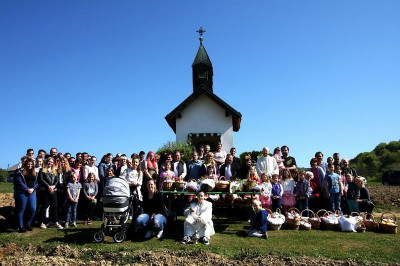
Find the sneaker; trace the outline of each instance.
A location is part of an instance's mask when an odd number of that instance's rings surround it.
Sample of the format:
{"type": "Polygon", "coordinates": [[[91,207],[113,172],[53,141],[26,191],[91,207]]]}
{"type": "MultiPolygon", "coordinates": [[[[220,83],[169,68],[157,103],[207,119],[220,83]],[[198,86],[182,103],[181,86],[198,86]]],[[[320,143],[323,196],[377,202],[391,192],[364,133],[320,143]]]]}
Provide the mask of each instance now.
{"type": "Polygon", "coordinates": [[[264,235],[263,233],[263,238],[267,240],[268,240],[268,236],[267,231],[264,235]]]}
{"type": "Polygon", "coordinates": [[[45,229],[48,227],[43,223],[40,225],[40,228],[45,229]]]}
{"type": "Polygon", "coordinates": [[[20,227],[18,230],[19,233],[25,233],[27,231],[24,227],[20,227]]]}
{"type": "Polygon", "coordinates": [[[64,226],[64,228],[68,228],[69,226],[70,225],[66,222],[64,226]]]}
{"type": "Polygon", "coordinates": [[[179,243],[184,244],[189,244],[191,241],[191,237],[189,236],[184,236],[183,240],[179,243]]]}
{"type": "Polygon", "coordinates": [[[159,230],[161,231],[158,231],[156,238],[159,239],[161,239],[163,236],[163,230],[159,230]]]}
{"type": "Polygon", "coordinates": [[[147,239],[151,237],[152,233],[151,231],[146,231],[145,238],[147,239]]]}
{"type": "Polygon", "coordinates": [[[208,238],[207,237],[203,237],[202,243],[205,245],[209,245],[210,243],[208,238]]]}
{"type": "Polygon", "coordinates": [[[77,227],[77,226],[76,222],[73,222],[72,225],[72,227],[77,227]]]}
{"type": "Polygon", "coordinates": [[[55,225],[55,227],[59,229],[63,229],[63,227],[57,222],[55,225]]]}
{"type": "Polygon", "coordinates": [[[92,223],[92,220],[88,220],[87,223],[89,225],[93,224],[92,223]]]}

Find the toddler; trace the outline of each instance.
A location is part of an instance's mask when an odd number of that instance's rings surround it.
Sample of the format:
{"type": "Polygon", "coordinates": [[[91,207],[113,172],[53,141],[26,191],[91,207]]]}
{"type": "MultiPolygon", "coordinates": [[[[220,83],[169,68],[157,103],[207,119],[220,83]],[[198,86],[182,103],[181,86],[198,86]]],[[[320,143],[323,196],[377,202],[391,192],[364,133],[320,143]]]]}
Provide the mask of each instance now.
{"type": "Polygon", "coordinates": [[[251,227],[248,231],[248,236],[254,237],[258,237],[268,239],[267,230],[267,218],[268,214],[266,210],[262,208],[262,205],[260,201],[256,200],[254,200],[252,205],[254,213],[254,220],[252,223],[251,227]]]}
{"type": "Polygon", "coordinates": [[[263,208],[266,209],[270,209],[271,203],[271,193],[272,187],[269,176],[268,175],[264,175],[264,176],[262,179],[261,190],[262,188],[262,193],[259,198],[263,208]]]}
{"type": "MultiPolygon", "coordinates": [[[[299,211],[302,211],[309,208],[308,203],[309,203],[310,187],[310,182],[305,179],[306,175],[306,171],[300,171],[298,175],[299,180],[298,181],[295,187],[295,195],[297,200],[299,211]]],[[[308,218],[308,213],[306,215],[308,218]]]]}
{"type": "Polygon", "coordinates": [[[272,177],[271,181],[272,183],[271,195],[272,209],[273,212],[276,212],[276,209],[281,209],[281,202],[283,193],[283,189],[282,185],[278,182],[278,176],[277,174],[273,174],[272,177]]]}

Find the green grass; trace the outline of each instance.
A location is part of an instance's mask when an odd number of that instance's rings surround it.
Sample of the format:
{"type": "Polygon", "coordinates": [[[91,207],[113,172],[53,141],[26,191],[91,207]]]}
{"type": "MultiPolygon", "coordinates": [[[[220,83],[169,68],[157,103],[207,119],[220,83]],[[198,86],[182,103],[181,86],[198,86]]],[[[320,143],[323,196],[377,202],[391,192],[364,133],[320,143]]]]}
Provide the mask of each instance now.
{"type": "Polygon", "coordinates": [[[13,193],[13,185],[12,183],[4,182],[0,182],[0,193],[13,193]]]}
{"type": "MultiPolygon", "coordinates": [[[[245,256],[250,256],[262,254],[278,254],[288,256],[310,256],[345,260],[352,259],[362,262],[371,261],[383,263],[400,263],[400,258],[397,254],[400,249],[400,236],[396,235],[369,232],[363,233],[348,233],[314,230],[308,232],[288,230],[270,231],[268,240],[246,237],[247,222],[237,222],[225,219],[214,222],[216,234],[212,237],[210,246],[205,246],[201,244],[193,245],[183,245],[178,242],[182,239],[183,225],[181,218],[176,223],[168,225],[165,231],[165,238],[162,242],[154,238],[147,241],[143,239],[143,234],[136,234],[129,232],[127,240],[119,244],[114,243],[111,237],[107,236],[104,243],[97,244],[93,242],[93,234],[100,228],[100,222],[96,222],[90,226],[79,225],[78,227],[61,230],[50,228],[44,230],[36,228],[26,234],[20,234],[13,232],[9,229],[2,229],[0,235],[0,243],[12,242],[22,246],[30,244],[48,249],[64,244],[80,249],[83,259],[92,260],[96,252],[100,253],[142,250],[154,250],[167,249],[176,251],[182,255],[199,250],[206,250],[234,259],[239,259],[245,256]],[[91,250],[81,250],[87,247],[91,250]]],[[[135,256],[129,259],[135,260],[135,256]]]]}
{"type": "Polygon", "coordinates": [[[383,184],[379,181],[368,181],[367,184],[371,186],[379,186],[383,184]]]}

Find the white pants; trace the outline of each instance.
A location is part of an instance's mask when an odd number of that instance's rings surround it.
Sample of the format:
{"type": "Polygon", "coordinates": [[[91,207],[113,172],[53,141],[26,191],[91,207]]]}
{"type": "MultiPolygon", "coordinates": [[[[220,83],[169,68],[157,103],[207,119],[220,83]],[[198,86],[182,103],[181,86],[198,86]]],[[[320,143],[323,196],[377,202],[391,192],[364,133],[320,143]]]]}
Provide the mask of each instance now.
{"type": "Polygon", "coordinates": [[[210,238],[210,236],[214,234],[213,229],[212,231],[213,227],[212,224],[208,223],[205,224],[197,222],[192,223],[192,224],[188,222],[185,219],[184,226],[184,234],[185,236],[189,236],[191,237],[195,235],[195,236],[199,238],[204,237],[210,238]]]}

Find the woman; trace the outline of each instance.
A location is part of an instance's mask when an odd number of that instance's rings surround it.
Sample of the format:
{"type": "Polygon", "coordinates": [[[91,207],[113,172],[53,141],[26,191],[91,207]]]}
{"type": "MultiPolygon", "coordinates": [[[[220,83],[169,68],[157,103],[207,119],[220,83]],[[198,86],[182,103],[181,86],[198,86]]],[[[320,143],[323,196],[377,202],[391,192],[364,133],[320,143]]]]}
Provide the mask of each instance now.
{"type": "Polygon", "coordinates": [[[203,165],[202,166],[201,172],[201,176],[206,175],[208,173],[207,170],[208,166],[210,166],[211,165],[213,169],[213,174],[217,174],[217,165],[214,160],[214,154],[212,152],[208,152],[205,156],[205,160],[203,165]]]}
{"type": "Polygon", "coordinates": [[[251,158],[250,156],[246,156],[245,161],[243,163],[242,167],[240,169],[240,179],[246,179],[250,168],[252,164],[251,158]]]}
{"type": "Polygon", "coordinates": [[[83,161],[81,159],[77,159],[75,162],[75,164],[71,167],[71,171],[75,172],[77,176],[77,181],[81,183],[84,180],[81,180],[81,178],[83,179],[83,171],[82,167],[83,165],[83,161]]]}
{"type": "Polygon", "coordinates": [[[43,167],[44,162],[42,158],[38,157],[37,157],[35,161],[35,172],[38,173],[43,167]]]}
{"type": "Polygon", "coordinates": [[[367,219],[369,219],[375,205],[372,203],[368,189],[366,188],[364,183],[362,179],[358,177],[357,176],[354,180],[354,181],[356,185],[360,190],[360,198],[355,201],[358,203],[360,213],[361,212],[367,212],[367,219]]]}
{"type": "Polygon", "coordinates": [[[318,162],[317,158],[312,158],[310,161],[310,166],[312,167],[307,170],[312,173],[312,178],[309,180],[312,191],[312,194],[310,198],[309,202],[311,209],[315,210],[319,210],[323,208],[324,208],[325,203],[324,202],[324,188],[323,190],[324,184],[325,173],[324,171],[319,165],[318,167],[318,162]]]}
{"type": "Polygon", "coordinates": [[[39,195],[41,206],[39,216],[40,228],[45,229],[48,227],[45,225],[46,215],[46,210],[50,205],[49,215],[49,219],[51,223],[55,225],[59,230],[63,228],[58,222],[57,194],[57,188],[59,181],[56,169],[54,167],[54,157],[49,157],[46,162],[45,167],[40,171],[39,178],[39,195]]]}
{"type": "Polygon", "coordinates": [[[124,155],[119,158],[118,167],[119,168],[115,169],[115,173],[117,173],[114,175],[121,177],[124,172],[128,167],[127,161],[127,157],[124,155]]]}
{"type": "Polygon", "coordinates": [[[143,171],[145,176],[148,180],[151,179],[156,179],[156,178],[158,174],[158,167],[155,156],[154,152],[150,151],[149,151],[147,155],[146,160],[143,161],[144,165],[143,166],[143,171]]]}
{"type": "Polygon", "coordinates": [[[219,175],[219,166],[225,163],[226,157],[227,157],[227,153],[223,150],[222,149],[222,145],[223,144],[219,143],[217,145],[217,150],[218,151],[214,152],[214,159],[217,165],[217,170],[219,175]]]}
{"type": "Polygon", "coordinates": [[[16,181],[15,194],[15,205],[17,216],[17,224],[20,233],[25,233],[28,229],[28,231],[32,231],[31,223],[34,217],[36,209],[36,192],[38,185],[37,178],[37,174],[34,167],[34,159],[27,159],[23,166],[23,170],[21,169],[18,173],[16,181]]]}
{"type": "Polygon", "coordinates": [[[159,192],[156,189],[155,181],[152,179],[150,179],[147,184],[147,193],[143,195],[143,202],[142,204],[143,212],[136,220],[136,230],[139,228],[145,228],[146,230],[145,238],[147,239],[151,237],[152,233],[151,229],[157,231],[157,239],[161,239],[163,235],[163,231],[164,227],[167,222],[164,202],[163,195],[159,192]]]}
{"type": "Polygon", "coordinates": [[[213,226],[212,217],[212,203],[205,200],[205,195],[203,191],[199,191],[197,194],[198,201],[191,203],[189,207],[183,212],[186,217],[184,224],[184,237],[181,243],[186,244],[190,243],[192,239],[199,239],[204,245],[209,245],[210,237],[215,234],[213,226]]]}
{"type": "Polygon", "coordinates": [[[61,219],[66,218],[62,216],[64,216],[65,212],[63,208],[66,201],[67,194],[66,189],[66,188],[71,176],[71,169],[67,158],[60,158],[60,166],[58,169],[58,178],[57,193],[58,213],[59,217],[61,217],[61,219]]]}

